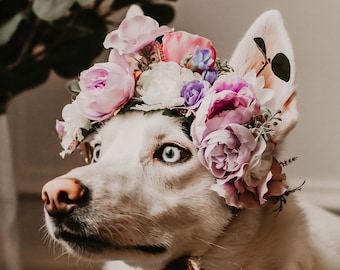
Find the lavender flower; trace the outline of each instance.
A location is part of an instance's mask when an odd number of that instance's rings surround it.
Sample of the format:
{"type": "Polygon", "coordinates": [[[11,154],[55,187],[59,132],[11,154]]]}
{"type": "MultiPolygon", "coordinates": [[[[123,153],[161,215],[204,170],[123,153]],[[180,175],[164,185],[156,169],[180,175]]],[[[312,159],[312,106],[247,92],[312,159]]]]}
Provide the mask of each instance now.
{"type": "Polygon", "coordinates": [[[211,69],[204,70],[202,74],[203,79],[207,81],[212,85],[218,77],[218,74],[215,68],[209,68],[211,69]]]}
{"type": "Polygon", "coordinates": [[[197,70],[206,70],[211,66],[214,61],[211,57],[212,56],[212,52],[209,48],[200,50],[200,47],[196,45],[192,59],[192,68],[194,71],[197,70]]]}
{"type": "Polygon", "coordinates": [[[203,98],[205,93],[210,87],[210,83],[207,81],[192,80],[192,81],[187,82],[183,87],[181,91],[181,97],[184,97],[184,105],[193,109],[197,109],[201,103],[202,98],[203,98]]]}

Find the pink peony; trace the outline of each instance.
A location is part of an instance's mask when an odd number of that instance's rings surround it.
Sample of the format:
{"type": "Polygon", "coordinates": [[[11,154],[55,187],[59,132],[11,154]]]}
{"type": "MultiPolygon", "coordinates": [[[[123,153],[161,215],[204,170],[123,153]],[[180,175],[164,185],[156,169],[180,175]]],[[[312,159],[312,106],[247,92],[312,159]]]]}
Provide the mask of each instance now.
{"type": "Polygon", "coordinates": [[[87,70],[81,72],[79,83],[81,90],[75,101],[83,114],[90,120],[101,121],[110,118],[115,113],[133,96],[135,83],[133,73],[132,73],[128,64],[123,56],[119,55],[117,51],[113,50],[110,55],[109,62],[96,64],[87,70]]]}
{"type": "MultiPolygon", "coordinates": [[[[197,51],[197,45],[200,50],[204,50],[209,49],[211,52],[210,58],[214,61],[210,61],[210,68],[214,65],[216,58],[216,51],[211,42],[211,41],[205,38],[182,31],[176,31],[178,32],[165,33],[162,42],[162,47],[165,59],[165,61],[174,61],[179,64],[190,55],[194,56],[195,52],[195,48],[197,51]]],[[[190,61],[188,67],[188,68],[192,68],[191,67],[190,61]]]]}
{"type": "Polygon", "coordinates": [[[196,117],[191,127],[191,135],[196,146],[199,146],[205,136],[216,130],[225,129],[229,124],[234,123],[243,125],[248,123],[252,120],[253,116],[259,113],[260,107],[254,93],[246,81],[238,78],[233,74],[221,76],[217,79],[206,95],[197,111],[196,117]]]}
{"type": "Polygon", "coordinates": [[[245,167],[248,163],[251,157],[251,155],[257,145],[254,136],[248,128],[238,124],[229,124],[225,129],[217,130],[212,132],[205,137],[204,138],[199,147],[198,153],[198,157],[201,163],[207,168],[208,168],[215,177],[225,179],[228,181],[235,178],[239,178],[243,176],[245,167]]]}
{"type": "Polygon", "coordinates": [[[120,54],[130,54],[137,53],[141,49],[152,42],[158,37],[163,35],[168,32],[173,31],[167,26],[159,26],[158,22],[150,17],[146,16],[131,16],[133,17],[128,17],[123,20],[118,29],[113,31],[107,35],[105,39],[103,44],[105,48],[113,48],[118,50],[120,54]]]}

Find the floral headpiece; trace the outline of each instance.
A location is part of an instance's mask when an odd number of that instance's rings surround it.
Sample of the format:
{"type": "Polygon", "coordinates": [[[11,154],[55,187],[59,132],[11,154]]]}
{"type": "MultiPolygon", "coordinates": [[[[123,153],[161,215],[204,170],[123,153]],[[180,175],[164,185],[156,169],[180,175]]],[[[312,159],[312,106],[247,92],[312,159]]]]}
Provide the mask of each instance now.
{"type": "MultiPolygon", "coordinates": [[[[79,80],[72,81],[67,85],[75,97],[72,103],[65,106],[62,113],[63,121],[57,121],[56,127],[64,150],[61,155],[71,153],[81,144],[87,141],[87,137],[104,122],[120,113],[130,110],[140,110],[145,112],[163,109],[163,114],[180,116],[190,123],[190,136],[198,151],[198,158],[217,180],[211,188],[226,200],[226,204],[239,208],[258,208],[270,201],[284,203],[289,192],[280,164],[273,156],[275,145],[271,138],[276,135],[273,127],[281,121],[279,117],[280,112],[271,112],[268,108],[274,93],[269,89],[264,89],[265,81],[254,69],[240,79],[226,61],[217,58],[215,49],[208,39],[182,31],[176,31],[166,26],[161,26],[151,18],[143,15],[127,16],[117,29],[108,34],[104,42],[104,48],[111,49],[108,61],[104,63],[97,63],[80,73],[79,80]]],[[[275,74],[285,80],[289,80],[289,65],[288,75],[275,68],[275,62],[282,60],[290,65],[288,60],[282,53],[272,60],[272,67],[275,74]]],[[[270,64],[270,60],[266,58],[264,41],[260,38],[254,38],[255,42],[265,57],[264,65],[270,64]]]]}

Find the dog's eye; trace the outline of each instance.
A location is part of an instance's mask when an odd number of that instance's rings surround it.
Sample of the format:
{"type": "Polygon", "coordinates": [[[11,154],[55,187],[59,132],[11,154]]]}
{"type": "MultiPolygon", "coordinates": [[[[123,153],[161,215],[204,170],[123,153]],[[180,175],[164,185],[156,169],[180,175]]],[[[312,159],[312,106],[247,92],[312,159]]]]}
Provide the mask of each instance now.
{"type": "Polygon", "coordinates": [[[94,163],[98,161],[100,156],[101,145],[100,144],[96,144],[94,147],[93,151],[93,155],[92,162],[94,163]]]}
{"type": "Polygon", "coordinates": [[[191,154],[189,151],[182,147],[176,144],[164,144],[156,151],[154,157],[166,163],[174,163],[183,162],[190,158],[191,154]]]}

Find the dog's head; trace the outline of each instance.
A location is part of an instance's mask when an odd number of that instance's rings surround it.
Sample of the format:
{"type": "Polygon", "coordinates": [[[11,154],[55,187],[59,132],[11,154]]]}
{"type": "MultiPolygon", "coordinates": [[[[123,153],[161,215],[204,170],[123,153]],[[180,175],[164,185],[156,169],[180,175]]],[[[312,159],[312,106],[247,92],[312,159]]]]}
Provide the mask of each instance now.
{"type": "Polygon", "coordinates": [[[81,91],[73,103],[63,110],[64,122],[58,122],[57,126],[67,152],[71,152],[77,146],[88,153],[88,165],[77,168],[47,183],[43,188],[42,197],[45,202],[46,224],[50,235],[72,253],[98,259],[111,260],[123,260],[130,264],[153,266],[158,269],[175,259],[186,256],[202,256],[227,228],[233,217],[234,210],[238,208],[260,208],[277,200],[287,189],[279,164],[274,157],[276,148],[295,124],[297,116],[294,86],[294,60],[291,46],[278,11],[269,11],[261,16],[250,29],[238,46],[228,65],[216,58],[216,53],[210,41],[184,32],[174,32],[166,27],[159,27],[150,18],[130,13],[119,29],[108,35],[103,45],[110,47],[113,43],[117,48],[112,50],[108,63],[101,64],[100,69],[83,71],[79,83],[81,91]],[[120,29],[129,35],[130,26],[135,23],[144,23],[153,30],[138,37],[144,42],[136,51],[135,44],[119,40],[120,29]],[[180,58],[177,63],[171,47],[179,43],[174,51],[179,51],[181,41],[198,40],[200,47],[192,46],[194,57],[180,58]],[[97,96],[85,91],[95,76],[107,79],[104,84],[97,86],[103,95],[97,96]],[[165,87],[167,91],[180,86],[178,94],[159,90],[165,87]],[[186,96],[182,91],[191,84],[193,90],[186,96]],[[163,43],[153,41],[164,34],[163,43]],[[116,91],[106,91],[109,84],[116,91]],[[111,98],[116,104],[107,104],[111,98]],[[108,71],[115,73],[110,77],[108,71]]]}

